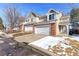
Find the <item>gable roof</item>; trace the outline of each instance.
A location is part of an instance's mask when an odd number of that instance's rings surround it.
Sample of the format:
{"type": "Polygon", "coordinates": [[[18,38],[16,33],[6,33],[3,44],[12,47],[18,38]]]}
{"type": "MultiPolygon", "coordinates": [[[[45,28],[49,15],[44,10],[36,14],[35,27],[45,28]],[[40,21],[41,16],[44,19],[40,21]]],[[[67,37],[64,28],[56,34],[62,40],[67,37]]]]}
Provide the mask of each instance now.
{"type": "Polygon", "coordinates": [[[36,13],[32,12],[31,12],[25,17],[27,18],[31,16],[32,14],[34,17],[38,17],[38,15],[36,13]]]}
{"type": "Polygon", "coordinates": [[[36,17],[38,17],[36,16],[38,15],[33,12],[30,13],[30,14],[36,17]]]}
{"type": "Polygon", "coordinates": [[[61,12],[54,10],[56,9],[50,9],[49,8],[48,13],[56,12],[54,13],[59,13],[61,12]]]}

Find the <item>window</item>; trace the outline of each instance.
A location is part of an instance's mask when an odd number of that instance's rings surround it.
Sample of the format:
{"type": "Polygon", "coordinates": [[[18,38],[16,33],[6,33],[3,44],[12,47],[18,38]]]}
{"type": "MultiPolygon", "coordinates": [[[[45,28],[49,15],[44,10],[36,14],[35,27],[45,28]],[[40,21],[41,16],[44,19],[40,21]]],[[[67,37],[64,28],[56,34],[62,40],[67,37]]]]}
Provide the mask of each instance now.
{"type": "Polygon", "coordinates": [[[51,17],[51,19],[54,19],[54,14],[52,14],[51,17]]]}
{"type": "Polygon", "coordinates": [[[49,20],[53,20],[54,18],[54,14],[50,14],[52,15],[49,15],[49,20]]]}
{"type": "Polygon", "coordinates": [[[49,15],[49,20],[51,20],[51,15],[49,15]]]}

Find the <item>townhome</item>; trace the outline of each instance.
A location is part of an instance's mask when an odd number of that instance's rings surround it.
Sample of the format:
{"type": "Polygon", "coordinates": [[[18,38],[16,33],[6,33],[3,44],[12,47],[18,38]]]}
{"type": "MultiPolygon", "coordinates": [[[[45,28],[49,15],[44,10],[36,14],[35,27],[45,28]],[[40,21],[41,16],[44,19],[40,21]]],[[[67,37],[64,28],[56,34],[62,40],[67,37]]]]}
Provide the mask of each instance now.
{"type": "Polygon", "coordinates": [[[69,33],[69,24],[70,16],[68,15],[64,15],[60,12],[53,9],[50,9],[47,13],[46,15],[41,16],[33,12],[32,11],[29,15],[28,13],[28,17],[27,15],[26,18],[24,19],[26,19],[24,23],[23,21],[22,27],[22,31],[27,32],[32,32],[36,34],[39,34],[50,35],[54,36],[59,35],[68,35],[69,33]]]}

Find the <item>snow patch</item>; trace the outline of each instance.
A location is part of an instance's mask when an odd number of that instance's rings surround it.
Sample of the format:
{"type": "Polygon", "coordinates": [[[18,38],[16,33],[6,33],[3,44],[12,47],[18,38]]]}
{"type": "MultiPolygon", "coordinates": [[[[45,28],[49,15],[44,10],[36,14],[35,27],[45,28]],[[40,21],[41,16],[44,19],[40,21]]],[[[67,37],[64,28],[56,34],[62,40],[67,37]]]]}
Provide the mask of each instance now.
{"type": "Polygon", "coordinates": [[[31,44],[45,49],[46,49],[50,48],[48,47],[52,45],[53,46],[60,42],[61,41],[65,40],[63,39],[65,38],[59,37],[58,37],[49,36],[45,37],[36,41],[30,43],[29,46],[31,44]]]}
{"type": "Polygon", "coordinates": [[[75,36],[72,36],[72,38],[78,41],[79,41],[79,35],[75,36]]]}

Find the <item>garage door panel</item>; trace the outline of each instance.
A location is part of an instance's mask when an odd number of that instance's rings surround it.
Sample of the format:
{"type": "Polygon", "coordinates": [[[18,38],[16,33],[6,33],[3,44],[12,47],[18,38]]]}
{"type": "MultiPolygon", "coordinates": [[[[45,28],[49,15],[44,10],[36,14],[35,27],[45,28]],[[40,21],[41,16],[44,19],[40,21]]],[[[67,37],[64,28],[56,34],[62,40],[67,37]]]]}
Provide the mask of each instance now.
{"type": "Polygon", "coordinates": [[[41,34],[50,35],[50,27],[48,26],[49,27],[45,27],[41,26],[43,27],[35,27],[35,33],[37,34],[41,34]]]}
{"type": "Polygon", "coordinates": [[[25,26],[25,31],[28,32],[29,32],[33,31],[33,27],[31,27],[27,26],[26,28],[25,26]]]}

